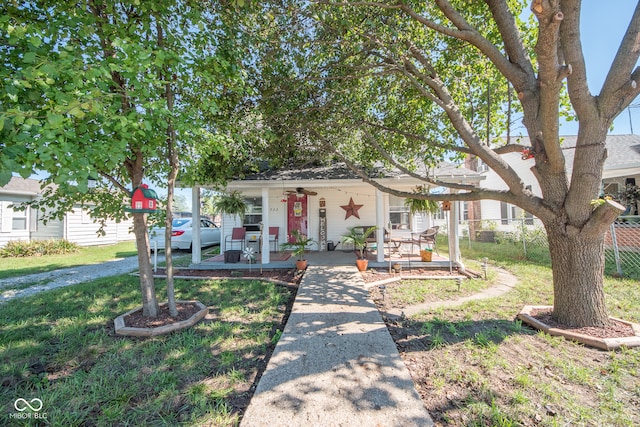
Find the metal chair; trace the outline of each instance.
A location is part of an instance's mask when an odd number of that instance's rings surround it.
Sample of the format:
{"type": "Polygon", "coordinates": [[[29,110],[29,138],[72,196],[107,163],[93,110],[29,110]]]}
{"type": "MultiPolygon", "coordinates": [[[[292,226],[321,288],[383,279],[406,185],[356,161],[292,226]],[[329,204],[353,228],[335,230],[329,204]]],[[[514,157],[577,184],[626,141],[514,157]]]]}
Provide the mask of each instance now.
{"type": "Polygon", "coordinates": [[[228,250],[232,249],[233,242],[240,242],[241,247],[240,250],[244,250],[246,237],[246,229],[243,227],[233,227],[231,236],[225,236],[225,249],[228,250]],[[232,246],[227,246],[227,241],[230,245],[232,246]]]}
{"type": "Polygon", "coordinates": [[[269,243],[274,242],[274,252],[279,252],[278,240],[279,236],[279,228],[278,226],[268,227],[268,233],[269,243]]]}

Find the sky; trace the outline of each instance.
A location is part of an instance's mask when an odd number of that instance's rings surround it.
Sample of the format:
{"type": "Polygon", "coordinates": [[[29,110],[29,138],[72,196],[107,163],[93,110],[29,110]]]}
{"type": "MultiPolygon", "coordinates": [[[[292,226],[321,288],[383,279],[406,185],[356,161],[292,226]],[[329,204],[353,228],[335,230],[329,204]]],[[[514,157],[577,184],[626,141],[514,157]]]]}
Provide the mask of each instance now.
{"type": "MultiPolygon", "coordinates": [[[[582,4],[581,31],[583,49],[587,68],[587,76],[592,95],[599,93],[631,17],[636,4],[638,0],[612,0],[608,1],[594,0],[584,0],[582,4]]],[[[631,134],[631,125],[635,134],[640,134],[640,97],[631,103],[631,124],[628,110],[623,111],[614,121],[614,127],[610,134],[631,134]]],[[[562,125],[561,130],[562,135],[573,135],[577,133],[577,123],[567,123],[562,125]]]]}

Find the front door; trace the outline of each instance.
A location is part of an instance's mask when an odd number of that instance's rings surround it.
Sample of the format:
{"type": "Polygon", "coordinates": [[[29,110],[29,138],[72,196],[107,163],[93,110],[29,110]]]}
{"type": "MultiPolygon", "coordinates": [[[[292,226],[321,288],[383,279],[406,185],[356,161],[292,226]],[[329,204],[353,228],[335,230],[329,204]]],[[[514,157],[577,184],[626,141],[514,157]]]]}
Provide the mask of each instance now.
{"type": "Polygon", "coordinates": [[[297,194],[293,193],[288,195],[287,203],[288,213],[287,229],[288,237],[288,242],[291,243],[295,240],[291,232],[296,229],[300,234],[308,235],[307,199],[307,194],[297,194]]]}

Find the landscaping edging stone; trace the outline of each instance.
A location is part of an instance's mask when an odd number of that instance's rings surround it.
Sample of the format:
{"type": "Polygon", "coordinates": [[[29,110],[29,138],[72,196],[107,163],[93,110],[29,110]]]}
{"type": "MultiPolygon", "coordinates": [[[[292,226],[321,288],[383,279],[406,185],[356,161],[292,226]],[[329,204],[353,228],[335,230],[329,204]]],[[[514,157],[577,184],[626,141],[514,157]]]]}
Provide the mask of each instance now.
{"type": "MultiPolygon", "coordinates": [[[[148,337],[162,335],[178,330],[184,329],[193,326],[203,318],[207,313],[208,309],[205,305],[198,301],[188,301],[180,300],[175,303],[192,303],[197,305],[201,309],[188,319],[168,325],[151,328],[126,327],[124,317],[143,309],[139,307],[129,311],[119,316],[114,320],[115,328],[115,333],[118,335],[127,336],[148,337]]],[[[166,303],[161,303],[160,306],[166,305],[166,303]]]]}
{"type": "Polygon", "coordinates": [[[598,338],[558,328],[553,328],[533,317],[531,313],[537,310],[548,310],[553,309],[553,306],[525,306],[516,317],[536,329],[541,330],[553,336],[561,336],[567,339],[575,341],[582,344],[608,351],[619,349],[623,347],[631,348],[640,346],[640,324],[630,322],[612,317],[609,319],[631,326],[636,336],[619,338],[598,338]]]}

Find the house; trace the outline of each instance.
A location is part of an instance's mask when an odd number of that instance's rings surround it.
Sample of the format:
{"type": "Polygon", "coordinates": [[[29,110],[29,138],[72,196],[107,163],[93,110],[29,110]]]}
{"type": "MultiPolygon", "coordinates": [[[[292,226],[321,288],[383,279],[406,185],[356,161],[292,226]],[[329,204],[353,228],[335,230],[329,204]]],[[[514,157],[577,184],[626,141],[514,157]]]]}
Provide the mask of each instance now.
{"type": "MultiPolygon", "coordinates": [[[[246,245],[257,247],[260,241],[260,230],[277,227],[279,244],[287,242],[294,229],[314,239],[315,243],[310,250],[324,251],[336,246],[350,227],[377,225],[376,245],[383,248],[384,240],[384,230],[391,228],[391,233],[396,236],[410,236],[412,232],[421,232],[433,224],[431,218],[423,215],[410,216],[403,199],[384,193],[365,182],[345,165],[339,163],[328,166],[315,166],[292,170],[269,170],[229,182],[227,186],[228,191],[238,190],[244,195],[248,208],[243,220],[224,214],[222,224],[222,252],[225,248],[225,236],[231,236],[233,227],[243,227],[247,230],[246,245]]],[[[477,185],[483,177],[479,174],[456,165],[444,163],[431,172],[442,181],[477,185]]],[[[369,174],[381,183],[398,190],[410,191],[424,182],[397,171],[389,171],[379,168],[369,174]]],[[[263,237],[261,250],[264,264],[269,262],[269,250],[274,250],[273,242],[263,237]]],[[[449,217],[451,227],[457,227],[457,203],[453,203],[449,217]]],[[[199,245],[194,244],[193,263],[200,263],[199,245]]],[[[193,205],[200,206],[199,189],[195,187],[193,205]]],[[[378,261],[384,261],[383,251],[378,251],[378,261]]]]}
{"type": "Polygon", "coordinates": [[[104,235],[96,234],[101,225],[92,219],[89,211],[78,206],[71,211],[66,213],[62,220],[56,219],[50,220],[45,224],[39,211],[29,208],[22,210],[17,208],[20,204],[38,199],[42,192],[39,180],[12,177],[9,183],[0,189],[0,247],[12,240],[21,240],[25,241],[55,239],[65,239],[83,246],[110,244],[122,241],[134,240],[132,229],[133,222],[129,220],[118,223],[112,220],[107,222],[104,235]]]}
{"type": "MultiPolygon", "coordinates": [[[[601,195],[609,195],[615,197],[628,184],[637,185],[640,181],[640,135],[608,135],[606,142],[608,155],[604,165],[601,195]]],[[[491,222],[497,230],[509,231],[515,224],[519,225],[523,222],[527,225],[539,224],[538,220],[518,207],[507,203],[493,200],[483,200],[463,205],[463,219],[472,223],[491,222]]],[[[524,183],[530,187],[534,194],[541,195],[541,191],[535,178],[530,169],[533,165],[533,159],[523,159],[522,153],[507,153],[502,156],[507,162],[523,179],[524,183]]],[[[478,158],[468,158],[465,163],[466,167],[481,174],[485,179],[480,182],[480,187],[499,190],[508,189],[506,185],[495,172],[490,169],[478,158]]],[[[562,141],[562,148],[565,154],[567,170],[571,172],[575,151],[577,136],[563,136],[562,141]]],[[[517,142],[523,145],[530,145],[528,138],[522,138],[517,142]]],[[[595,199],[600,195],[594,195],[595,199]]]]}

